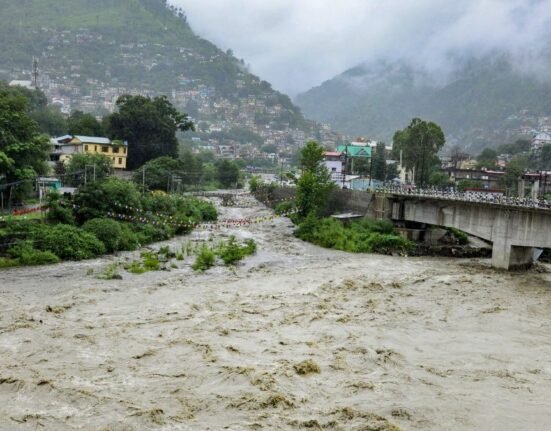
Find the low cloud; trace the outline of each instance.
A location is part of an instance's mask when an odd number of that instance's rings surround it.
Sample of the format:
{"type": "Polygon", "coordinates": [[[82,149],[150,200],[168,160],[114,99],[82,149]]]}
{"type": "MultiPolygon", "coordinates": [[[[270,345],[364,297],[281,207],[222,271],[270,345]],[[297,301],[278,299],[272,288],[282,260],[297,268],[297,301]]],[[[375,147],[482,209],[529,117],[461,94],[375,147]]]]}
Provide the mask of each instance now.
{"type": "Polygon", "coordinates": [[[480,58],[492,53],[504,53],[512,55],[519,70],[543,77],[548,76],[551,38],[551,0],[414,0],[268,0],[171,0],[172,4],[183,8],[193,29],[203,37],[212,41],[223,49],[231,48],[237,57],[242,58],[250,65],[252,71],[273,84],[276,88],[293,95],[317,85],[349,68],[363,63],[370,64],[383,61],[389,63],[401,60],[421,71],[443,80],[467,58],[480,58]]]}

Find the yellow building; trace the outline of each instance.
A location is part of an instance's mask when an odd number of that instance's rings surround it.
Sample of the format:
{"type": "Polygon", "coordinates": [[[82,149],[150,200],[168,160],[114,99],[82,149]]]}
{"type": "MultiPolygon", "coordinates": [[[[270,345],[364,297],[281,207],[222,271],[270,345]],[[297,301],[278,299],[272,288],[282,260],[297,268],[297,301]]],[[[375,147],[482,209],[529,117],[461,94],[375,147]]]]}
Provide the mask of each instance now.
{"type": "Polygon", "coordinates": [[[74,135],[69,143],[80,150],[76,152],[87,154],[101,154],[110,157],[112,160],[113,168],[118,169],[126,169],[128,153],[128,143],[116,140],[112,141],[108,138],[98,137],[93,137],[74,135]]]}

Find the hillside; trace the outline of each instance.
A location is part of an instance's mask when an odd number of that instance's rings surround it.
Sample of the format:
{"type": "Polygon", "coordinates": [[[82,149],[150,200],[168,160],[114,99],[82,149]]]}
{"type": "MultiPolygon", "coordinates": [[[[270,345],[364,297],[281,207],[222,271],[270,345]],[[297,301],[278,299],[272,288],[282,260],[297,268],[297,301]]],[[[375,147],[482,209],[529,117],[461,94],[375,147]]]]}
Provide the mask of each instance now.
{"type": "Polygon", "coordinates": [[[300,141],[320,134],[321,127],[305,120],[300,111],[287,96],[273,90],[270,84],[249,73],[243,60],[236,59],[231,51],[223,52],[211,43],[195,35],[183,11],[168,7],[164,0],[23,0],[16,2],[9,0],[0,0],[0,39],[2,43],[2,54],[0,58],[0,80],[31,80],[33,56],[39,60],[39,85],[51,101],[57,104],[66,112],[77,109],[102,115],[112,111],[117,97],[125,93],[153,96],[165,94],[173,104],[183,111],[188,112],[202,125],[202,129],[217,131],[242,127],[260,135],[268,142],[278,144],[300,141]]]}
{"type": "Polygon", "coordinates": [[[297,97],[296,101],[306,115],[318,121],[329,123],[335,130],[353,135],[362,135],[389,142],[395,131],[406,126],[412,118],[417,116],[435,121],[442,126],[450,142],[475,152],[487,145],[498,145],[523,133],[527,128],[538,127],[538,123],[543,117],[551,115],[551,85],[517,74],[506,57],[497,56],[476,61],[472,60],[458,71],[443,85],[436,84],[431,76],[420,74],[403,64],[381,64],[371,67],[359,66],[297,97]]]}

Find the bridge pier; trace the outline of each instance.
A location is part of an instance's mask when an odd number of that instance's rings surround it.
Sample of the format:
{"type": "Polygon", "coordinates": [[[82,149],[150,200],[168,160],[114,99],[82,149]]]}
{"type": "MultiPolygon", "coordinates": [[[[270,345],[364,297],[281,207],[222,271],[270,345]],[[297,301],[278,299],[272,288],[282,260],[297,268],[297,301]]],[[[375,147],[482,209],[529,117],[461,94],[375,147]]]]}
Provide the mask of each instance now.
{"type": "Polygon", "coordinates": [[[516,246],[506,241],[498,240],[493,242],[492,253],[492,267],[510,270],[530,268],[533,265],[534,247],[516,246]]]}
{"type": "Polygon", "coordinates": [[[408,221],[446,227],[453,227],[472,235],[492,242],[492,266],[508,270],[529,268],[537,258],[535,252],[537,248],[551,248],[551,212],[548,208],[518,205],[455,200],[430,196],[399,195],[391,198],[392,204],[391,219],[398,221],[408,221]]]}

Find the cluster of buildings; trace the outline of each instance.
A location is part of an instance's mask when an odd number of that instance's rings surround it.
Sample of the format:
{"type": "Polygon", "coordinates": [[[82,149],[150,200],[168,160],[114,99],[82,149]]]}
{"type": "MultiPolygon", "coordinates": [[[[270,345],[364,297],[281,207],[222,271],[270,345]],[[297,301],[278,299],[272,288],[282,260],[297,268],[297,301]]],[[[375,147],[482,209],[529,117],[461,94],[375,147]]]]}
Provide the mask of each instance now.
{"type": "MultiPolygon", "coordinates": [[[[184,112],[188,112],[196,123],[201,124],[205,134],[229,130],[237,126],[247,129],[262,137],[265,143],[277,145],[279,153],[284,153],[289,148],[299,146],[311,139],[315,139],[325,145],[336,145],[341,138],[328,127],[312,122],[296,123],[300,116],[290,102],[273,91],[269,85],[244,70],[237,73],[222,84],[212,78],[213,72],[230,58],[218,51],[178,46],[168,46],[158,43],[118,43],[115,35],[109,37],[89,29],[71,31],[45,27],[33,30],[43,40],[42,53],[37,59],[37,70],[31,70],[31,57],[28,68],[11,67],[4,70],[0,67],[0,77],[15,85],[30,87],[35,85],[45,93],[50,103],[56,106],[65,114],[77,110],[101,116],[114,112],[117,99],[124,94],[150,96],[166,95],[173,105],[184,112]],[[67,52],[75,49],[96,51],[105,50],[105,61],[94,64],[82,56],[68,56],[67,52]],[[154,79],[159,70],[169,70],[174,79],[166,80],[154,79]]],[[[235,145],[231,142],[214,138],[208,145],[235,145]]],[[[246,146],[241,149],[235,149],[236,157],[247,150],[246,146]]]]}
{"type": "MultiPolygon", "coordinates": [[[[335,151],[326,151],[324,154],[324,162],[326,167],[330,174],[332,181],[336,183],[339,187],[356,190],[364,190],[382,185],[383,181],[376,180],[372,179],[373,154],[379,142],[373,140],[369,140],[362,138],[357,138],[354,142],[338,145],[335,151]],[[366,175],[358,175],[356,167],[354,166],[361,162],[365,166],[369,166],[369,173],[366,175]]],[[[385,147],[385,163],[390,164],[397,163],[389,157],[393,147],[385,147]]]]}

